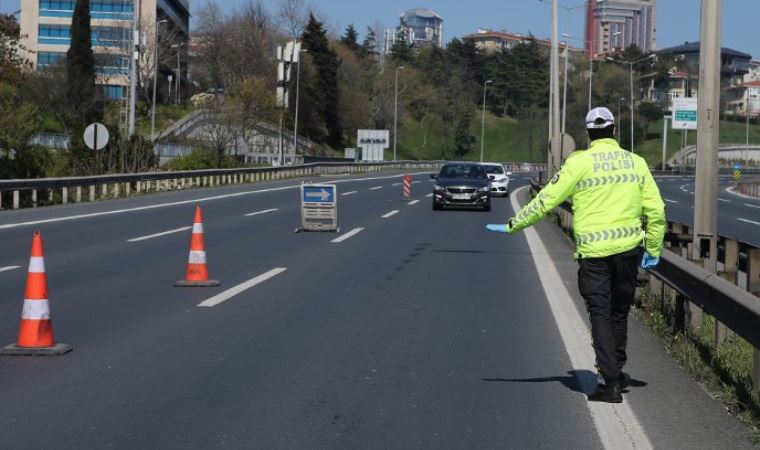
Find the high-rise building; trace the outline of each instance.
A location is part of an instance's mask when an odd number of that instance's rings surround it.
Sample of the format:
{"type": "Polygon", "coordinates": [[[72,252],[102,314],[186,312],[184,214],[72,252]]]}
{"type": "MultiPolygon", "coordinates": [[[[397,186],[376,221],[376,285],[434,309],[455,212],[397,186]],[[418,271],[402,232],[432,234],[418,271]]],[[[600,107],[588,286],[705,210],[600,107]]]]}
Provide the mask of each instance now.
{"type": "Polygon", "coordinates": [[[411,9],[400,14],[399,19],[399,25],[394,29],[385,30],[385,54],[390,53],[393,45],[401,38],[414,48],[429,46],[443,47],[443,18],[435,12],[429,9],[411,9]]]}
{"type": "MultiPolygon", "coordinates": [[[[154,60],[154,33],[158,24],[162,36],[170,36],[177,50],[189,40],[190,0],[91,0],[90,5],[92,44],[96,59],[97,82],[106,97],[112,99],[122,99],[127,96],[129,83],[130,59],[133,49],[132,29],[135,1],[138,7],[142,32],[143,53],[141,73],[144,79],[152,78],[151,68],[154,60]]],[[[63,62],[71,42],[71,26],[76,0],[20,0],[20,21],[23,47],[29,52],[28,56],[34,67],[38,70],[63,62]]],[[[177,67],[162,67],[162,71],[177,77],[177,67]]],[[[186,66],[180,60],[179,69],[181,78],[186,76],[186,66]]]]}
{"type": "Polygon", "coordinates": [[[642,51],[646,52],[655,50],[656,18],[656,0],[587,0],[586,15],[585,45],[587,57],[596,58],[623,50],[632,44],[638,46],[642,51]]]}

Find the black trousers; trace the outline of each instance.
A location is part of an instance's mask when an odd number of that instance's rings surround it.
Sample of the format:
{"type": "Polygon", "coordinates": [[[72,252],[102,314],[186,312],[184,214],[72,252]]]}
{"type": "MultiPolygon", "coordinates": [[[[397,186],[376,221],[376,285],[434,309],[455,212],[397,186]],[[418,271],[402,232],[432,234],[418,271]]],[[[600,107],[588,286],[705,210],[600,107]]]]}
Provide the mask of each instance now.
{"type": "Polygon", "coordinates": [[[579,290],[585,301],[590,320],[593,343],[598,368],[607,384],[618,383],[621,371],[627,360],[626,347],[627,343],[628,315],[634,301],[636,281],[641,251],[637,248],[630,251],[601,258],[581,259],[578,275],[579,290]]]}

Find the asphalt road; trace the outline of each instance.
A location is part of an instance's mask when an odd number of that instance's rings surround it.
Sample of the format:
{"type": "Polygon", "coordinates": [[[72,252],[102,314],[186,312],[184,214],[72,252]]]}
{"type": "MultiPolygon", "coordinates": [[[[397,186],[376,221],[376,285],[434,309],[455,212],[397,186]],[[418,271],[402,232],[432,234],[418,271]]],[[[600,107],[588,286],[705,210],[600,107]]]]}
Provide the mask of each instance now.
{"type": "MultiPolygon", "coordinates": [[[[733,184],[730,177],[722,177],[719,181],[718,226],[718,234],[725,236],[760,247],[760,199],[746,197],[727,191],[733,184]]],[[[667,219],[688,225],[693,224],[694,214],[694,200],[695,181],[693,176],[685,177],[658,177],[657,182],[666,203],[667,219]]]]}
{"type": "MultiPolygon", "coordinates": [[[[556,325],[525,237],[487,234],[482,227],[514,214],[507,199],[495,199],[493,212],[431,211],[429,177],[419,173],[413,186],[413,202],[401,200],[400,176],[376,176],[371,179],[339,178],[339,233],[292,233],[299,222],[298,183],[291,181],[158,194],[140,198],[0,213],[0,338],[11,344],[17,331],[32,232],[39,228],[44,236],[53,321],[57,340],[75,346],[72,353],[56,358],[0,357],[0,448],[153,448],[370,449],[603,448],[581,388],[556,325]],[[218,288],[174,288],[173,283],[184,275],[190,231],[170,232],[191,225],[194,204],[203,205],[210,274],[224,283],[218,288]],[[272,277],[207,309],[198,303],[264,274],[272,277]]],[[[627,394],[654,446],[673,448],[673,435],[688,448],[744,447],[743,428],[674,366],[658,343],[638,330],[632,340],[632,372],[659,382],[627,394]],[[710,432],[691,432],[682,437],[677,431],[704,419],[710,432]]],[[[574,283],[567,242],[548,237],[568,287],[574,283]]],[[[527,184],[518,174],[514,185],[527,184]]]]}

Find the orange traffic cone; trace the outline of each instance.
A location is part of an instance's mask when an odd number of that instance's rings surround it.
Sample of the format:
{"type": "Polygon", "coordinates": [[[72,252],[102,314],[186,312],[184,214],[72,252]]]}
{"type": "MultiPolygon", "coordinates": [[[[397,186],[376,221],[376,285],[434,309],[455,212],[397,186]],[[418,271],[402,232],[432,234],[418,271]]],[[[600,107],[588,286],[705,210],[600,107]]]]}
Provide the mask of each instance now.
{"type": "Polygon", "coordinates": [[[203,234],[203,224],[201,208],[196,206],[188,263],[187,265],[186,278],[175,283],[175,286],[182,287],[208,287],[219,286],[221,283],[217,280],[210,280],[208,274],[203,234]]]}
{"type": "Polygon", "coordinates": [[[70,352],[73,348],[69,345],[54,342],[48,295],[47,282],[45,270],[43,244],[41,235],[38,230],[34,235],[33,240],[20,327],[17,344],[12,344],[0,350],[0,354],[7,355],[60,355],[70,352]]]}

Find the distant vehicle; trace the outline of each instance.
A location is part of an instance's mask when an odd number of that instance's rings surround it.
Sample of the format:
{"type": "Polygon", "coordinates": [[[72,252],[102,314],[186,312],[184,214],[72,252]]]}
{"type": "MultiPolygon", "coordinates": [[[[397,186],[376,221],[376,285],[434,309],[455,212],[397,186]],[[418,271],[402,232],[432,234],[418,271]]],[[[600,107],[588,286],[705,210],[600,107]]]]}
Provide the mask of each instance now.
{"type": "Polygon", "coordinates": [[[438,174],[430,176],[436,180],[433,190],[433,210],[440,210],[445,207],[474,208],[490,211],[491,207],[490,197],[491,187],[485,168],[481,164],[471,163],[451,163],[443,166],[438,174]]]}
{"type": "Polygon", "coordinates": [[[506,197],[509,196],[509,176],[511,173],[506,171],[502,164],[496,163],[482,163],[485,169],[491,182],[491,196],[497,195],[506,197]]]}

